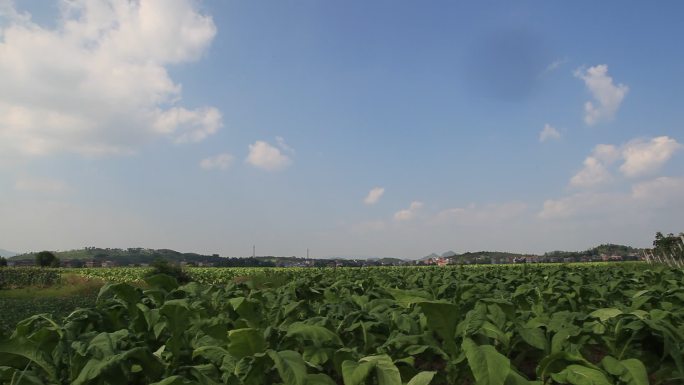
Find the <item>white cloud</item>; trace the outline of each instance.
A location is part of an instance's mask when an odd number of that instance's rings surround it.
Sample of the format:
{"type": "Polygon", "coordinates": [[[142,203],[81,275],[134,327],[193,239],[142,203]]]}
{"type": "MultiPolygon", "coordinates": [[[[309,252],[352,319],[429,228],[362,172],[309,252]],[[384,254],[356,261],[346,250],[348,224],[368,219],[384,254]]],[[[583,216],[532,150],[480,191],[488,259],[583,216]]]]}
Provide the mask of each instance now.
{"type": "Polygon", "coordinates": [[[233,164],[234,158],[231,154],[226,153],[222,153],[215,156],[206,158],[200,161],[200,166],[202,169],[209,170],[214,169],[225,170],[229,168],[233,164]]]}
{"type": "Polygon", "coordinates": [[[623,146],[622,153],[624,160],[620,170],[626,177],[634,177],[652,173],[658,169],[671,158],[674,153],[683,147],[675,139],[664,136],[660,136],[649,140],[639,139],[631,141],[623,146]]]}
{"type": "Polygon", "coordinates": [[[19,14],[10,2],[4,1],[0,7],[0,18],[6,20],[0,26],[0,150],[28,155],[43,155],[64,152],[92,155],[130,152],[143,142],[162,136],[179,143],[200,141],[217,131],[222,125],[221,113],[214,107],[187,108],[179,105],[182,87],[170,78],[166,65],[199,60],[217,33],[211,17],[199,13],[196,0],[164,0],[130,1],[126,0],[76,1],[61,0],[55,28],[45,27],[32,22],[29,14],[19,14]]]}
{"type": "Polygon", "coordinates": [[[45,178],[32,178],[21,178],[16,181],[14,186],[15,190],[23,192],[31,192],[54,193],[60,193],[68,190],[68,185],[64,181],[55,179],[45,178]]]}
{"type": "Polygon", "coordinates": [[[376,187],[372,189],[371,189],[366,197],[365,196],[364,202],[365,204],[370,205],[376,204],[383,195],[385,190],[383,187],[376,187]]]}
{"type": "Polygon", "coordinates": [[[408,209],[404,209],[399,211],[394,214],[394,219],[397,221],[407,221],[413,219],[417,215],[418,211],[422,208],[424,204],[418,201],[413,201],[410,205],[408,209]]]}
{"type": "Polygon", "coordinates": [[[246,162],[258,168],[270,171],[274,171],[284,169],[292,163],[291,159],[286,155],[285,155],[277,148],[264,141],[256,141],[255,143],[249,146],[249,153],[246,162]]]}
{"type": "Polygon", "coordinates": [[[649,139],[636,139],[617,147],[613,145],[603,144],[597,145],[592,152],[584,161],[584,167],[571,178],[570,185],[576,187],[590,187],[602,184],[609,181],[613,178],[608,167],[617,161],[621,160],[620,172],[626,177],[631,178],[652,174],[660,168],[683,146],[674,139],[666,136],[661,136],[649,139]]]}
{"type": "Polygon", "coordinates": [[[585,104],[585,115],[584,119],[587,125],[593,125],[601,121],[612,119],[616,113],[629,90],[628,86],[621,84],[614,85],[612,77],[608,76],[608,66],[604,64],[585,69],[581,68],[575,71],[575,77],[582,79],[594,98],[594,102],[588,100],[585,104]]]}
{"type": "Polygon", "coordinates": [[[561,136],[560,132],[549,124],[545,124],[543,129],[542,130],[539,134],[539,140],[540,142],[544,142],[548,140],[553,139],[555,140],[560,139],[561,136]]]}
{"type": "Polygon", "coordinates": [[[584,167],[571,178],[570,185],[576,187],[590,187],[602,184],[611,180],[612,176],[607,167],[609,165],[616,161],[620,155],[616,147],[612,145],[599,144],[594,149],[591,156],[589,156],[583,161],[584,167]]]}
{"type": "Polygon", "coordinates": [[[604,164],[599,160],[593,156],[589,156],[583,161],[584,167],[570,179],[570,185],[576,187],[589,187],[601,184],[607,182],[612,178],[610,173],[604,164]]]}

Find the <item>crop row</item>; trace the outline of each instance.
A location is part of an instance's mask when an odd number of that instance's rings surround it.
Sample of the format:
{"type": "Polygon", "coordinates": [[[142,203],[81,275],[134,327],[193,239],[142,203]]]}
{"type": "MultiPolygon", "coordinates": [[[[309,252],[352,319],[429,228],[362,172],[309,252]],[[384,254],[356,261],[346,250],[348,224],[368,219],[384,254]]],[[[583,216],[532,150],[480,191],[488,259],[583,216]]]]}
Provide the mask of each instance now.
{"type": "Polygon", "coordinates": [[[62,321],[39,316],[21,322],[11,338],[0,342],[0,381],[12,382],[20,377],[33,384],[275,384],[298,385],[334,384],[423,385],[431,384],[524,385],[559,384],[592,385],[677,385],[684,379],[684,271],[635,264],[603,266],[542,266],[467,268],[316,269],[261,271],[252,278],[236,279],[224,285],[208,285],[195,282],[179,287],[173,278],[161,275],[148,278],[146,289],[119,282],[103,287],[96,307],[78,310],[62,321]]]}

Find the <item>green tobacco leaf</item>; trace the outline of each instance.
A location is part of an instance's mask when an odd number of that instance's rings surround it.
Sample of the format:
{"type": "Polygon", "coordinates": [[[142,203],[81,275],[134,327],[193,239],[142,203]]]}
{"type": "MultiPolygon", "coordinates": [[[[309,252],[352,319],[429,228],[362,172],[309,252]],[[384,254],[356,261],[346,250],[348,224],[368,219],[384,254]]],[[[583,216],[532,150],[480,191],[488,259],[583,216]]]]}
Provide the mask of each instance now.
{"type": "Polygon", "coordinates": [[[289,350],[277,352],[269,349],[268,353],[269,357],[274,361],[276,368],[282,380],[285,385],[305,385],[307,377],[307,373],[306,364],[300,354],[294,351],[289,351],[289,350]]]}
{"type": "Polygon", "coordinates": [[[378,385],[402,385],[400,373],[390,357],[386,355],[378,355],[372,356],[365,357],[360,360],[363,363],[370,363],[374,365],[376,377],[377,377],[378,385]]]}
{"type": "Polygon", "coordinates": [[[610,356],[605,356],[601,363],[604,368],[611,374],[619,377],[621,381],[629,385],[649,385],[649,383],[647,371],[643,363],[637,359],[629,359],[620,361],[610,356]]]}
{"type": "Polygon", "coordinates": [[[512,368],[507,377],[505,383],[505,385],[541,385],[541,381],[531,381],[527,379],[520,374],[515,371],[512,368]]]}
{"type": "Polygon", "coordinates": [[[342,363],[342,372],[344,385],[360,385],[364,384],[366,379],[374,367],[374,364],[370,362],[357,363],[357,362],[347,360],[342,363]]]}
{"type": "Polygon", "coordinates": [[[459,306],[449,303],[437,302],[431,301],[429,302],[419,302],[418,305],[427,319],[427,324],[428,328],[436,333],[446,342],[454,343],[455,331],[460,317],[459,306]]]}
{"type": "Polygon", "coordinates": [[[230,343],[228,347],[228,352],[236,358],[242,358],[246,356],[251,356],[257,353],[263,352],[266,348],[266,342],[261,331],[251,328],[245,328],[241,329],[236,329],[228,332],[230,343]]]}
{"type": "Polygon", "coordinates": [[[327,375],[325,374],[308,374],[306,378],[306,385],[337,385],[333,379],[327,375]]]}
{"type": "Polygon", "coordinates": [[[92,384],[96,379],[106,378],[113,384],[127,384],[127,379],[120,376],[124,373],[123,368],[129,368],[135,363],[140,365],[148,378],[158,378],[163,370],[163,365],[154,355],[145,348],[141,347],[137,347],[128,351],[106,357],[102,359],[92,359],[88,361],[71,385],[81,385],[92,384]]]}
{"type": "Polygon", "coordinates": [[[300,322],[295,322],[287,327],[287,336],[289,337],[293,336],[312,341],[318,346],[320,346],[328,342],[331,342],[337,345],[343,345],[337,334],[324,327],[315,325],[311,325],[300,322]]]}
{"type": "Polygon", "coordinates": [[[499,352],[491,345],[486,345],[478,346],[471,338],[466,338],[463,342],[462,347],[465,353],[469,365],[475,379],[477,385],[503,385],[510,371],[510,360],[499,352]]]}
{"type": "Polygon", "coordinates": [[[168,377],[161,381],[150,384],[151,385],[191,385],[195,383],[181,376],[176,375],[174,376],[168,377]]]}
{"type": "Polygon", "coordinates": [[[424,371],[415,375],[407,384],[408,385],[428,385],[432,380],[436,372],[432,371],[424,371]]]}
{"type": "Polygon", "coordinates": [[[603,322],[622,314],[624,313],[620,310],[615,308],[604,308],[596,310],[589,314],[590,316],[598,318],[603,322]]]}
{"type": "Polygon", "coordinates": [[[587,367],[595,369],[600,369],[592,364],[581,356],[567,352],[557,352],[549,355],[542,359],[537,367],[536,372],[539,377],[543,380],[552,373],[559,372],[571,364],[580,364],[587,367]]]}
{"type": "Polygon", "coordinates": [[[604,373],[599,370],[579,365],[570,365],[560,372],[551,375],[552,379],[557,382],[562,384],[583,385],[613,385],[608,379],[604,373]]]}
{"type": "Polygon", "coordinates": [[[177,281],[175,278],[165,274],[157,274],[152,276],[151,276],[144,279],[147,284],[154,288],[159,288],[167,292],[170,292],[175,289],[179,286],[177,281]]]}
{"type": "Polygon", "coordinates": [[[425,291],[421,290],[408,290],[394,289],[388,288],[387,291],[397,302],[400,306],[405,307],[409,307],[411,304],[429,301],[433,299],[431,294],[425,291]]]}
{"type": "Polygon", "coordinates": [[[44,371],[48,378],[57,379],[57,371],[48,354],[40,350],[40,346],[33,342],[22,338],[20,339],[0,342],[0,362],[4,365],[23,370],[29,361],[35,364],[44,371]]]}
{"type": "Polygon", "coordinates": [[[541,328],[537,328],[519,327],[518,332],[524,341],[531,346],[542,350],[546,350],[547,340],[544,332],[541,328]]]}

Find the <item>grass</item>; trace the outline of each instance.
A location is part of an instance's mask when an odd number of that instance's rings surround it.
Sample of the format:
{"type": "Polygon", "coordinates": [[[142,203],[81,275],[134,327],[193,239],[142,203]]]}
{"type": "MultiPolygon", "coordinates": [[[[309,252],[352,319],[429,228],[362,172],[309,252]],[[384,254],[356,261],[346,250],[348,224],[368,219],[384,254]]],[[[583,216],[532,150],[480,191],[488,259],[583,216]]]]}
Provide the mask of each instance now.
{"type": "Polygon", "coordinates": [[[28,287],[5,290],[0,290],[0,334],[8,334],[12,332],[18,322],[35,314],[49,314],[52,318],[60,319],[65,317],[78,308],[94,306],[100,288],[104,283],[98,280],[88,279],[75,274],[64,274],[57,285],[46,287],[28,287]]]}

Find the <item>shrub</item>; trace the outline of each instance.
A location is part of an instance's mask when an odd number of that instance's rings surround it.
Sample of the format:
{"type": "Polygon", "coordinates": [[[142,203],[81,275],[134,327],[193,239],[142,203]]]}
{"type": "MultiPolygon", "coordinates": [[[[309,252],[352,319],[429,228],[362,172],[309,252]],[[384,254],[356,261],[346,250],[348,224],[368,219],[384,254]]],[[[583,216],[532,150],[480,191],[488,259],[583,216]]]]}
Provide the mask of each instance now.
{"type": "Polygon", "coordinates": [[[192,280],[189,274],[185,271],[178,265],[162,259],[157,259],[151,264],[152,270],[147,273],[146,277],[158,274],[164,274],[173,277],[177,280],[179,284],[184,284],[189,282],[192,280]]]}

